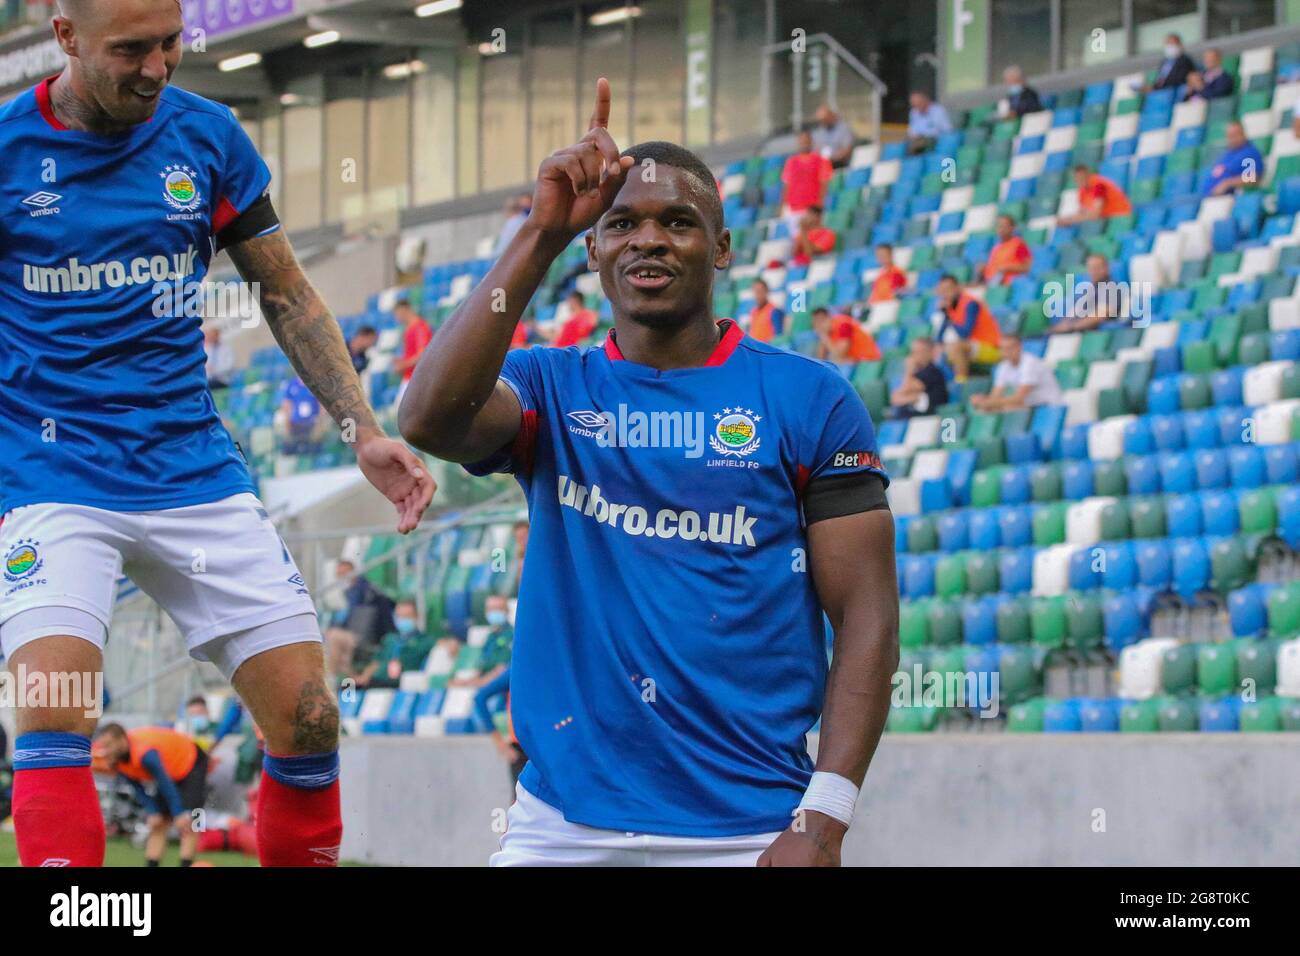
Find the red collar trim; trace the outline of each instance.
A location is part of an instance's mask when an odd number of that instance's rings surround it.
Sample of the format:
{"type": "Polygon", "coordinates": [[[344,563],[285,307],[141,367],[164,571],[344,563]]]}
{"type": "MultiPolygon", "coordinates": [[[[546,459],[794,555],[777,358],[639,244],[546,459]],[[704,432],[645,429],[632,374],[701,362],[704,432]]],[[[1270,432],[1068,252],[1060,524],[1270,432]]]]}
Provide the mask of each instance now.
{"type": "MultiPolygon", "coordinates": [[[[703,367],[714,367],[723,365],[739,345],[745,334],[742,328],[730,318],[722,318],[716,323],[723,329],[723,333],[716,347],[703,364],[703,367]]],[[[614,330],[610,329],[604,344],[605,352],[610,361],[626,360],[616,343],[614,330]]]]}
{"type": "Polygon", "coordinates": [[[58,78],[58,73],[40,82],[35,88],[35,94],[39,109],[43,117],[50,126],[56,130],[67,131],[67,127],[58,120],[52,108],[50,89],[53,82],[58,78]]]}

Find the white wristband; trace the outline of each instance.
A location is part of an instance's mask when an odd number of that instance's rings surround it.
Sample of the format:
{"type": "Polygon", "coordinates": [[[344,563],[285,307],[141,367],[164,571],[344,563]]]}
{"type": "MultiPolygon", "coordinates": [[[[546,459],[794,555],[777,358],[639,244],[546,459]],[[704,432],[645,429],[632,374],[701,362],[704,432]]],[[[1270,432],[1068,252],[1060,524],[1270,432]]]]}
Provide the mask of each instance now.
{"type": "Polygon", "coordinates": [[[846,778],[838,774],[827,772],[814,772],[809,785],[798,807],[798,811],[810,810],[822,813],[842,823],[847,827],[851,825],[854,810],[859,794],[859,788],[846,778]]]}

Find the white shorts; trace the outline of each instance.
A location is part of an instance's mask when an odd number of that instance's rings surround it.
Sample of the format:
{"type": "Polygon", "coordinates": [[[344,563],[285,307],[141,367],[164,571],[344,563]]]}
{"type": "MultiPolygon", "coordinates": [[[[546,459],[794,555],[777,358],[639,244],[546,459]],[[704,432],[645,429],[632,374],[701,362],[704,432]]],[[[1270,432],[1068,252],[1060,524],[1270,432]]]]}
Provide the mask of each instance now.
{"type": "Polygon", "coordinates": [[[490,858],[489,866],[600,866],[645,867],[700,866],[711,867],[751,867],[781,832],[716,838],[672,837],[598,829],[568,822],[558,810],[516,784],[516,800],[507,813],[507,830],[500,840],[500,850],[490,858]]]}
{"type": "Polygon", "coordinates": [[[44,503],[20,507],[5,515],[0,527],[0,644],[6,658],[27,642],[56,634],[78,635],[103,647],[111,622],[117,580],[124,573],[167,612],[181,632],[193,658],[217,664],[229,676],[244,659],[274,646],[320,639],[314,607],[301,574],[259,500],[249,492],[211,503],[149,512],[115,512],[79,505],[44,503]],[[264,627],[293,618],[293,626],[264,627]],[[238,647],[227,646],[234,635],[239,635],[238,647]]]}

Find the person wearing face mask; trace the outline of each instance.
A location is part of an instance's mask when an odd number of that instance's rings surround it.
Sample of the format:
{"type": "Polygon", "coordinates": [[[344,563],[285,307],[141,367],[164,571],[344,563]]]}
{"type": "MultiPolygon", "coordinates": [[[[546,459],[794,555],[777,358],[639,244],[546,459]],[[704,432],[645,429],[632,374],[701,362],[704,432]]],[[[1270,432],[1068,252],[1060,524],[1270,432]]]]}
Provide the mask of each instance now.
{"type": "Polygon", "coordinates": [[[1038,93],[1026,84],[1021,67],[1012,65],[1004,70],[1004,81],[1007,86],[1006,110],[1001,114],[1001,118],[1021,117],[1029,113],[1042,111],[1042,104],[1038,93]]]}
{"type": "Polygon", "coordinates": [[[1174,89],[1186,83],[1189,75],[1196,69],[1196,65],[1183,48],[1182,41],[1178,34],[1171,33],[1167,36],[1163,49],[1164,58],[1158,69],[1156,79],[1150,86],[1150,90],[1174,89]]]}
{"type": "Polygon", "coordinates": [[[419,670],[424,664],[435,642],[419,628],[418,610],[414,600],[407,598],[398,602],[394,614],[394,631],[385,636],[375,657],[356,678],[359,687],[395,687],[399,686],[401,674],[405,671],[419,670]]]}
{"type": "Polygon", "coordinates": [[[485,601],[485,619],[490,628],[488,636],[481,650],[479,661],[480,674],[476,677],[453,680],[451,685],[481,688],[497,679],[509,666],[513,644],[514,632],[509,622],[508,601],[503,595],[491,595],[485,601]]]}

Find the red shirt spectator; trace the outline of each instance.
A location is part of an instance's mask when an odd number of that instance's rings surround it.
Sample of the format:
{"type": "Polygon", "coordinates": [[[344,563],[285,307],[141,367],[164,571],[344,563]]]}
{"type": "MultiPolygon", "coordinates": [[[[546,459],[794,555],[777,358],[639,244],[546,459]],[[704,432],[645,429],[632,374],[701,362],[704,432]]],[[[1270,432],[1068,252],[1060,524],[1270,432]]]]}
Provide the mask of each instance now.
{"type": "Polygon", "coordinates": [[[881,269],[873,283],[871,293],[868,300],[868,304],[875,304],[895,299],[897,292],[907,286],[907,277],[905,272],[896,266],[891,265],[881,269]]]}
{"type": "Polygon", "coordinates": [[[394,370],[401,372],[404,380],[409,381],[420,356],[432,339],[434,333],[427,323],[407,302],[402,301],[395,306],[394,313],[399,322],[405,327],[403,342],[403,358],[395,364],[394,370]]]}
{"type": "Polygon", "coordinates": [[[554,347],[567,347],[577,345],[589,336],[597,328],[598,320],[596,314],[591,309],[583,308],[572,313],[563,325],[553,343],[554,347]]]}
{"type": "Polygon", "coordinates": [[[827,253],[833,250],[836,242],[836,233],[828,227],[817,225],[800,234],[799,240],[796,244],[796,251],[791,261],[793,266],[804,266],[810,263],[813,256],[827,253]]]}
{"type": "Polygon", "coordinates": [[[806,131],[800,134],[800,152],[790,156],[785,162],[781,177],[785,188],[784,202],[789,212],[797,213],[812,207],[821,205],[827,184],[833,175],[833,168],[829,159],[813,151],[811,137],[806,131]]]}

